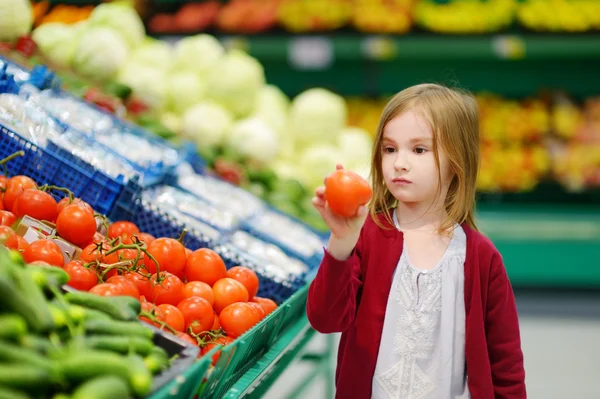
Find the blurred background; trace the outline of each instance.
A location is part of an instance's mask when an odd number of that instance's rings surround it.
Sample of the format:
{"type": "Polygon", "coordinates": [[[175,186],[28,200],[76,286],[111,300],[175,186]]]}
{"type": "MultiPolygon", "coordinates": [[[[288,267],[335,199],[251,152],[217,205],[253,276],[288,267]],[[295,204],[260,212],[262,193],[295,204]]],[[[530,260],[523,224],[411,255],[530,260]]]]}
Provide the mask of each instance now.
{"type": "MultiPolygon", "coordinates": [[[[20,40],[15,49],[21,58],[46,63],[57,71],[68,89],[175,142],[183,138],[195,141],[207,166],[223,177],[261,196],[274,206],[321,230],[324,226],[310,205],[311,193],[338,161],[366,176],[371,144],[382,108],[391,95],[413,84],[435,82],[466,87],[478,97],[481,121],[482,167],[478,183],[478,217],[481,229],[492,238],[502,254],[518,298],[529,389],[532,398],[600,398],[600,372],[594,360],[600,358],[600,46],[600,0],[137,0],[108,10],[99,0],[29,0],[33,29],[30,40],[20,40]]],[[[301,324],[295,332],[282,337],[278,349],[255,389],[266,397],[330,397],[337,338],[318,336],[301,324]]],[[[6,20],[10,19],[20,36],[29,30],[17,26],[26,9],[7,1],[0,41],[10,41],[6,20]]]]}

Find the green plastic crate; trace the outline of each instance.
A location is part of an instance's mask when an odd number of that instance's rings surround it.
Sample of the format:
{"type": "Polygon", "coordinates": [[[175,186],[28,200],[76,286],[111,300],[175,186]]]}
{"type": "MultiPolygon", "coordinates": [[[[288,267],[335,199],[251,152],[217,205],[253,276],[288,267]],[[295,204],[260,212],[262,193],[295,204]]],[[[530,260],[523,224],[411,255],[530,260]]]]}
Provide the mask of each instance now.
{"type": "Polygon", "coordinates": [[[170,398],[185,399],[191,399],[195,395],[203,380],[210,365],[210,356],[205,356],[197,361],[181,375],[177,377],[147,398],[148,399],[166,399],[170,398]]]}
{"type": "Polygon", "coordinates": [[[289,298],[283,304],[286,308],[281,328],[277,331],[275,333],[273,337],[273,341],[277,340],[278,338],[302,317],[306,310],[306,306],[309,284],[307,284],[289,298]]]}

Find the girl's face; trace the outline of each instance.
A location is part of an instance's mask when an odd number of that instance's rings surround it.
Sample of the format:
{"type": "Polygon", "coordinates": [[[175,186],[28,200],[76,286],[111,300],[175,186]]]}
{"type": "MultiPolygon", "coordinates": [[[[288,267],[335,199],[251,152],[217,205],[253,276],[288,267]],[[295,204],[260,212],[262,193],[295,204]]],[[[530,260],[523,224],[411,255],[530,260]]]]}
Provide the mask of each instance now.
{"type": "Polygon", "coordinates": [[[445,198],[452,176],[447,158],[443,152],[439,150],[440,172],[439,176],[435,160],[435,155],[433,151],[433,132],[424,119],[414,112],[409,110],[391,120],[384,128],[382,143],[382,170],[385,183],[388,189],[397,200],[404,203],[417,203],[421,202],[432,203],[438,199],[438,184],[441,184],[441,198],[445,198]],[[442,181],[438,182],[441,174],[442,181]]]}

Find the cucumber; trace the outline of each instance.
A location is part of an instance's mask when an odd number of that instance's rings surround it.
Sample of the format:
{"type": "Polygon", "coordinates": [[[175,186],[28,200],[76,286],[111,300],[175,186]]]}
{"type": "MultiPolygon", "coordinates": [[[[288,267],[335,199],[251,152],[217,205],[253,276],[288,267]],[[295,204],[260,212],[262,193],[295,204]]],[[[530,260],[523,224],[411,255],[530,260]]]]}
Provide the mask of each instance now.
{"type": "Polygon", "coordinates": [[[37,272],[41,273],[45,275],[48,283],[52,283],[56,286],[60,286],[67,283],[69,280],[69,276],[67,272],[63,269],[59,267],[54,266],[36,265],[27,265],[26,268],[31,272],[29,273],[37,272]]]}
{"type": "Polygon", "coordinates": [[[154,346],[151,340],[136,336],[123,336],[101,335],[94,336],[85,337],[85,346],[95,349],[108,350],[122,354],[126,354],[131,351],[144,356],[149,354],[154,346]]]}
{"type": "Polygon", "coordinates": [[[13,363],[35,367],[41,370],[43,370],[53,375],[57,373],[57,368],[56,364],[37,353],[36,351],[0,341],[0,361],[7,363],[13,363]]]}
{"type": "Polygon", "coordinates": [[[9,340],[18,340],[27,333],[27,325],[23,317],[15,314],[6,314],[4,315],[0,315],[0,339],[9,340]]]}
{"type": "Polygon", "coordinates": [[[144,362],[146,366],[152,373],[152,374],[156,374],[168,368],[169,364],[169,360],[168,356],[166,352],[163,354],[152,351],[149,355],[144,358],[144,362]]]}
{"type": "Polygon", "coordinates": [[[139,301],[131,297],[104,297],[85,292],[70,292],[65,295],[65,297],[70,303],[97,310],[101,311],[111,316],[116,319],[124,321],[129,321],[136,320],[141,309],[141,305],[139,301]]]}
{"type": "Polygon", "coordinates": [[[125,399],[130,397],[130,392],[127,382],[121,377],[109,375],[111,376],[100,376],[87,381],[78,387],[72,395],[72,399],[125,399]]]}
{"type": "Polygon", "coordinates": [[[47,301],[42,289],[37,285],[27,270],[23,269],[15,269],[13,274],[16,285],[21,292],[27,297],[27,299],[36,310],[37,323],[37,327],[33,328],[39,331],[48,331],[54,327],[54,321],[47,301]]]}
{"type": "Polygon", "coordinates": [[[60,368],[66,379],[71,382],[81,382],[97,376],[106,375],[126,376],[129,372],[129,364],[127,358],[115,353],[107,351],[91,350],[87,351],[80,351],[71,354],[60,361],[60,368]]]}
{"type": "Polygon", "coordinates": [[[152,386],[153,379],[152,374],[145,364],[143,358],[137,355],[129,355],[127,359],[129,366],[128,382],[133,392],[136,396],[143,397],[150,393],[152,386]]]}
{"type": "Polygon", "coordinates": [[[133,322],[129,322],[110,320],[89,320],[83,323],[85,329],[88,334],[106,334],[120,336],[136,336],[149,339],[153,338],[154,334],[153,330],[143,325],[142,322],[137,321],[133,322]]]}
{"type": "Polygon", "coordinates": [[[30,399],[30,396],[24,392],[3,386],[0,386],[0,399],[30,399]]]}
{"type": "MultiPolygon", "coordinates": [[[[35,331],[45,331],[51,329],[53,325],[52,317],[46,303],[42,308],[37,308],[32,301],[29,300],[27,294],[18,289],[16,284],[5,275],[3,273],[0,277],[0,291],[2,294],[2,301],[0,301],[0,309],[11,312],[15,312],[24,318],[28,326],[35,331]]],[[[38,291],[40,289],[30,280],[38,291]]]]}
{"type": "Polygon", "coordinates": [[[20,389],[29,392],[35,392],[46,391],[52,383],[52,378],[48,372],[35,366],[15,364],[0,364],[0,386],[15,389],[20,389]]]}
{"type": "Polygon", "coordinates": [[[84,317],[84,321],[95,320],[114,320],[109,315],[101,311],[93,309],[85,308],[81,307],[84,309],[85,313],[84,317]]]}
{"type": "Polygon", "coordinates": [[[31,350],[37,353],[51,357],[55,354],[57,354],[60,350],[47,338],[37,335],[28,334],[20,338],[20,343],[22,348],[31,350]]]}

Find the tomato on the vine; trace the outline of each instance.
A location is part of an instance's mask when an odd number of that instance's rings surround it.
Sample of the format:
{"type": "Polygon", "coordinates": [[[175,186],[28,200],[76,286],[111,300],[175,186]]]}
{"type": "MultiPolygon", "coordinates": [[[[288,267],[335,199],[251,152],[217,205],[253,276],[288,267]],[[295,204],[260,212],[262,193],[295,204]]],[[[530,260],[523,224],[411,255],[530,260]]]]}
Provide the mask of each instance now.
{"type": "Polygon", "coordinates": [[[12,212],[4,210],[0,210],[0,225],[5,226],[11,226],[15,223],[17,218],[16,217],[12,212]]]}
{"type": "Polygon", "coordinates": [[[185,284],[184,289],[184,294],[186,298],[195,297],[200,297],[205,299],[209,302],[212,307],[215,300],[213,291],[211,287],[207,284],[203,282],[197,281],[192,281],[185,284]]]}
{"type": "Polygon", "coordinates": [[[219,317],[215,312],[213,316],[214,317],[213,326],[212,324],[211,330],[216,331],[220,329],[221,327],[219,319],[219,317]]]}
{"type": "Polygon", "coordinates": [[[122,291],[120,287],[114,284],[102,283],[95,286],[89,290],[89,292],[101,296],[123,296],[122,291]]]}
{"type": "Polygon", "coordinates": [[[10,249],[18,249],[19,245],[19,241],[18,236],[10,227],[6,226],[0,226],[0,245],[4,245],[6,247],[10,249]]]}
{"type": "Polygon", "coordinates": [[[18,249],[19,251],[23,251],[29,247],[29,244],[25,238],[21,236],[17,235],[18,245],[18,249]]]}
{"type": "Polygon", "coordinates": [[[96,233],[96,221],[93,214],[80,205],[73,204],[64,208],[58,215],[56,222],[56,228],[59,235],[68,241],[80,247],[90,242],[96,233]]]}
{"type": "Polygon", "coordinates": [[[64,269],[69,275],[69,280],[67,284],[72,287],[79,290],[84,291],[88,291],[98,283],[98,278],[95,271],[91,269],[85,267],[83,261],[79,260],[72,260],[65,265],[64,269]]]}
{"type": "Polygon", "coordinates": [[[80,255],[80,259],[87,263],[96,262],[111,264],[117,263],[119,261],[117,253],[119,251],[106,255],[106,254],[111,248],[108,242],[102,242],[97,244],[91,244],[85,247],[82,251],[80,255]]]}
{"type": "Polygon", "coordinates": [[[187,298],[181,301],[177,306],[184,318],[185,322],[185,331],[188,331],[190,327],[195,334],[210,330],[214,322],[214,312],[212,307],[208,301],[199,297],[190,297],[192,298],[187,298]]]}
{"type": "Polygon", "coordinates": [[[155,237],[150,234],[142,232],[136,234],[132,237],[132,241],[136,242],[136,239],[148,245],[153,241],[155,240],[155,237]]]}
{"type": "Polygon", "coordinates": [[[123,244],[132,244],[132,236],[140,233],[139,229],[134,223],[127,221],[117,221],[109,226],[108,233],[108,237],[112,239],[120,237],[123,244]]]}
{"type": "Polygon", "coordinates": [[[134,271],[123,274],[123,276],[134,284],[135,284],[139,292],[139,295],[149,299],[151,290],[150,280],[139,273],[134,271]]]}
{"type": "Polygon", "coordinates": [[[253,298],[257,294],[259,286],[259,281],[258,277],[254,271],[246,267],[240,266],[235,266],[227,271],[227,277],[234,279],[238,281],[244,285],[248,291],[249,299],[253,298]]]}
{"type": "Polygon", "coordinates": [[[184,284],[178,277],[168,272],[160,272],[160,274],[153,274],[150,280],[150,292],[148,300],[158,305],[167,303],[175,306],[184,299],[185,299],[183,291],[184,284]]]}
{"type": "Polygon", "coordinates": [[[161,304],[156,307],[156,313],[157,319],[165,323],[175,330],[179,332],[183,332],[185,328],[185,321],[183,316],[180,310],[176,306],[169,304],[161,304]]]}
{"type": "Polygon", "coordinates": [[[219,280],[227,276],[227,272],[225,264],[219,254],[212,250],[207,248],[202,248],[195,251],[188,256],[185,268],[185,274],[187,281],[202,281],[212,286],[219,280]]]}
{"type": "Polygon", "coordinates": [[[223,309],[219,316],[221,326],[225,331],[229,337],[236,338],[240,336],[250,329],[260,321],[258,313],[251,305],[245,302],[235,302],[223,309]]]}
{"type": "Polygon", "coordinates": [[[94,212],[93,208],[86,202],[82,200],[79,198],[73,198],[73,200],[71,200],[68,196],[63,198],[57,203],[58,213],[62,212],[67,206],[72,205],[78,205],[82,207],[86,210],[93,214],[94,212]]]}
{"type": "Polygon", "coordinates": [[[258,297],[256,296],[250,300],[253,302],[259,304],[265,311],[266,315],[268,315],[274,311],[276,308],[277,310],[277,305],[273,300],[266,298],[258,297]]]}
{"type": "Polygon", "coordinates": [[[333,212],[343,217],[348,218],[355,216],[360,206],[366,204],[371,198],[372,194],[372,190],[368,182],[359,175],[351,171],[343,169],[339,169],[329,175],[325,180],[325,198],[329,206],[333,212]]]}
{"type": "Polygon", "coordinates": [[[254,302],[246,302],[251,306],[252,306],[255,311],[256,311],[259,318],[259,321],[266,317],[266,312],[264,308],[259,304],[254,302]]]}
{"type": "MultiPolygon", "coordinates": [[[[202,348],[200,353],[203,357],[210,352],[213,348],[225,346],[233,342],[232,338],[226,336],[222,336],[213,341],[202,348]]],[[[216,365],[220,357],[221,352],[219,349],[212,357],[212,366],[216,365]]]]}
{"type": "Polygon", "coordinates": [[[111,277],[106,280],[106,283],[111,284],[117,285],[121,290],[122,295],[126,296],[130,296],[136,299],[139,299],[140,295],[139,289],[137,287],[135,283],[123,276],[116,275],[111,277]]]}
{"type": "Polygon", "coordinates": [[[27,215],[33,218],[52,222],[55,220],[58,213],[57,201],[49,193],[36,189],[32,188],[26,190],[16,198],[13,207],[13,211],[16,217],[19,218],[27,215]]]}
{"type": "Polygon", "coordinates": [[[177,332],[176,336],[180,339],[194,346],[198,346],[198,344],[197,340],[188,334],[183,332],[177,332]]]}
{"type": "Polygon", "coordinates": [[[63,253],[59,246],[54,241],[46,239],[40,239],[35,241],[28,246],[23,253],[23,258],[27,263],[39,260],[58,267],[63,267],[65,260],[63,253]]]}
{"type": "Polygon", "coordinates": [[[6,185],[6,189],[4,193],[3,200],[4,208],[9,211],[12,211],[15,202],[18,197],[26,190],[32,188],[37,188],[37,185],[34,180],[26,176],[18,175],[20,176],[15,176],[8,181],[6,185]]]}
{"type": "Polygon", "coordinates": [[[215,298],[214,309],[219,315],[223,309],[229,305],[238,302],[248,302],[248,292],[244,285],[238,281],[230,278],[224,278],[216,282],[213,287],[213,291],[215,298]]]}
{"type": "MultiPolygon", "coordinates": [[[[153,256],[160,266],[160,272],[165,271],[177,275],[183,272],[186,262],[185,247],[178,241],[171,238],[158,238],[150,243],[147,248],[147,252],[153,256]]],[[[156,263],[149,256],[145,256],[144,260],[144,264],[146,268],[151,274],[155,274],[157,271],[156,263]]]]}

